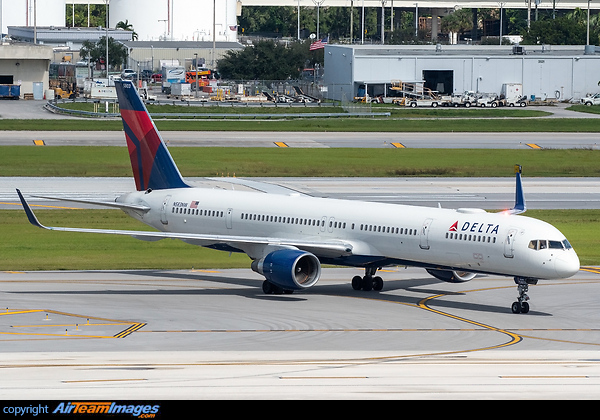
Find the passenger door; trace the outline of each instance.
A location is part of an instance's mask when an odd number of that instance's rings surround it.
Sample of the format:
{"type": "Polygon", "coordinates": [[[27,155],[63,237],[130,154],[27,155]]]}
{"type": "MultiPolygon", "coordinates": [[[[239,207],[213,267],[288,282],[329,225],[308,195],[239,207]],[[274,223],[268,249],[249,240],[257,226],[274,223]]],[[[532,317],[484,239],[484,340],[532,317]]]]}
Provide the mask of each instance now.
{"type": "Polygon", "coordinates": [[[507,258],[513,258],[514,256],[514,244],[516,236],[518,230],[514,228],[510,228],[507,233],[507,235],[504,244],[504,256],[507,258]]]}

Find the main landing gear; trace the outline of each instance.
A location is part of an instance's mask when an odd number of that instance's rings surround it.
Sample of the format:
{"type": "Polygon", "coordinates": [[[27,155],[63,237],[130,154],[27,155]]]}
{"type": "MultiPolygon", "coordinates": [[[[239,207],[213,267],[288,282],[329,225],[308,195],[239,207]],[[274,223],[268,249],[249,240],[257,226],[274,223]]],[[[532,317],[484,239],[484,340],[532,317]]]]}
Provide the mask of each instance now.
{"type": "Polygon", "coordinates": [[[365,277],[354,276],[352,280],[352,288],[355,290],[372,291],[370,290],[381,291],[383,288],[383,280],[380,276],[375,276],[376,272],[379,269],[376,267],[365,267],[365,277]]]}
{"type": "Polygon", "coordinates": [[[517,285],[519,294],[517,301],[512,304],[511,308],[513,313],[517,314],[521,313],[525,314],[529,312],[530,307],[527,301],[531,298],[527,295],[528,289],[530,284],[534,285],[537,284],[538,279],[532,279],[519,277],[515,277],[514,280],[517,285]]]}

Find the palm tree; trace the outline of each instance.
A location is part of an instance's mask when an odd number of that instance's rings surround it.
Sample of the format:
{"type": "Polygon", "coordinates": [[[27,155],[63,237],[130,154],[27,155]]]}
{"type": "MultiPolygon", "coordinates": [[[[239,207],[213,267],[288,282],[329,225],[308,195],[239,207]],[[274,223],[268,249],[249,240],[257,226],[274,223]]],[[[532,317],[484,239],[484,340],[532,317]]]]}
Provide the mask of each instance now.
{"type": "Polygon", "coordinates": [[[131,23],[129,23],[127,19],[124,21],[120,21],[116,24],[115,28],[117,29],[121,29],[132,32],[132,40],[134,40],[134,41],[138,39],[138,34],[134,31],[133,26],[131,23]]]}
{"type": "Polygon", "coordinates": [[[460,34],[462,32],[470,29],[473,25],[472,20],[472,13],[470,9],[459,9],[448,15],[442,18],[441,22],[442,26],[442,30],[452,33],[460,34]]]}

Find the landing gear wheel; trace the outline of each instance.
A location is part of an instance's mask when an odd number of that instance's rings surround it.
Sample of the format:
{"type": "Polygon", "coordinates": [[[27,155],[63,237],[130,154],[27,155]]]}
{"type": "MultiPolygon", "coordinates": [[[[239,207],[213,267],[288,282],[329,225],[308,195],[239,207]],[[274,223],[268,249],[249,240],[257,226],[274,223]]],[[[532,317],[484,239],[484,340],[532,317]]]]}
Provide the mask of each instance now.
{"type": "Polygon", "coordinates": [[[527,302],[523,302],[521,305],[521,313],[525,314],[529,312],[529,304],[527,302]]]}
{"type": "Polygon", "coordinates": [[[362,290],[365,291],[371,291],[373,288],[373,278],[370,276],[364,276],[362,280],[362,290]]]}
{"type": "Polygon", "coordinates": [[[381,291],[383,289],[383,285],[384,283],[382,278],[378,276],[373,278],[373,290],[377,291],[381,291]]]}
{"type": "Polygon", "coordinates": [[[263,292],[266,294],[292,294],[294,290],[287,290],[280,287],[272,283],[267,280],[265,280],[262,285],[263,292]]]}
{"type": "Polygon", "coordinates": [[[511,307],[512,311],[514,314],[518,314],[521,313],[522,309],[521,304],[518,302],[513,302],[512,306],[511,307]]]}
{"type": "Polygon", "coordinates": [[[358,276],[354,276],[352,280],[352,288],[357,291],[362,289],[362,277],[358,276]]]}
{"type": "Polygon", "coordinates": [[[266,280],[264,280],[262,285],[262,289],[265,294],[270,294],[274,293],[274,286],[273,284],[266,280]]]}

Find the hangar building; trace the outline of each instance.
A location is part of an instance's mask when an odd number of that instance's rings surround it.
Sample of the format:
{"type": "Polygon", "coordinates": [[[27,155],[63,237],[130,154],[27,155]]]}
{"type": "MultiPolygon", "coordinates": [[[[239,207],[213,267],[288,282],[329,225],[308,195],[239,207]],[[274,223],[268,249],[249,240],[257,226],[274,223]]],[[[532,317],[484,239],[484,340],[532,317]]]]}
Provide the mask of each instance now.
{"type": "Polygon", "coordinates": [[[600,52],[593,46],[554,46],[538,45],[534,46],[466,45],[325,45],[325,68],[324,83],[327,87],[327,97],[336,100],[351,100],[358,95],[359,88],[365,87],[370,97],[394,95],[389,88],[394,80],[408,83],[423,82],[425,87],[445,94],[460,93],[467,91],[499,94],[504,83],[522,83],[523,93],[529,97],[533,95],[537,98],[554,98],[562,100],[578,99],[600,90],[600,52]]]}

